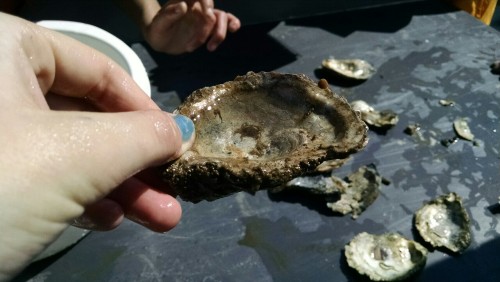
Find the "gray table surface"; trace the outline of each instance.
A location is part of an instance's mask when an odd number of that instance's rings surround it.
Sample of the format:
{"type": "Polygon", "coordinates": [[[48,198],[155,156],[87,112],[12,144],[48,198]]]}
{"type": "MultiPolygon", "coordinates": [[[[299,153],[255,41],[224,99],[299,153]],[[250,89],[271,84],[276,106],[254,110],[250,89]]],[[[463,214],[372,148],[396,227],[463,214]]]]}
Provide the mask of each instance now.
{"type": "Polygon", "coordinates": [[[461,196],[470,215],[473,241],[465,253],[455,257],[435,249],[429,254],[426,268],[414,277],[414,281],[500,281],[500,231],[497,201],[500,194],[500,105],[500,77],[490,73],[489,65],[500,56],[500,34],[463,12],[451,10],[437,3],[420,3],[397,7],[362,11],[290,21],[244,27],[240,32],[229,37],[220,50],[212,54],[202,50],[186,56],[174,57],[158,54],[139,43],[131,44],[149,70],[154,100],[166,110],[172,110],[195,89],[224,82],[248,71],[274,71],[305,74],[316,80],[327,75],[317,68],[323,59],[332,56],[339,58],[362,58],[372,63],[379,70],[372,79],[357,85],[349,85],[330,80],[331,87],[349,100],[362,99],[379,109],[390,109],[399,114],[400,122],[384,134],[371,131],[368,146],[334,174],[343,177],[363,165],[374,163],[390,184],[382,186],[379,198],[356,220],[328,212],[324,203],[291,196],[273,195],[263,191],[254,194],[240,193],[213,202],[183,203],[183,219],[177,228],[165,234],[156,234],[128,221],[112,232],[94,232],[65,252],[31,266],[17,277],[16,281],[113,281],[359,281],[363,279],[347,266],[343,252],[344,245],[361,231],[376,233],[398,232],[412,239],[417,238],[412,226],[413,214],[424,202],[444,193],[455,192],[461,196]],[[458,117],[468,118],[478,144],[461,140],[449,147],[442,146],[438,141],[455,136],[451,123],[458,117]],[[418,140],[402,132],[411,122],[422,125],[423,140],[418,140]],[[457,104],[453,107],[443,107],[437,102],[441,99],[453,99],[457,104]]]}

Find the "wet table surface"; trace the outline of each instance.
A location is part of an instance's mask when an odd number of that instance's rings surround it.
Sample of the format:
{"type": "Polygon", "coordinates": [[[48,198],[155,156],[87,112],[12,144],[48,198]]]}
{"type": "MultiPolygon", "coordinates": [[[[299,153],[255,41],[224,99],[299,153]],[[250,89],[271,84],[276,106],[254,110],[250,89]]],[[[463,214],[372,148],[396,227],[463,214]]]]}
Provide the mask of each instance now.
{"type": "Polygon", "coordinates": [[[343,247],[357,234],[364,231],[374,233],[397,232],[411,239],[417,239],[413,226],[413,213],[425,202],[441,194],[455,192],[463,198],[464,205],[471,218],[472,244],[463,254],[455,257],[437,249],[430,251],[425,269],[414,277],[413,281],[500,281],[500,252],[498,203],[500,176],[500,105],[500,82],[498,76],[490,73],[489,66],[500,54],[500,34],[463,12],[451,10],[436,3],[420,3],[391,8],[376,9],[298,20],[248,26],[229,38],[217,52],[211,54],[202,50],[186,56],[172,57],[155,53],[140,43],[131,44],[150,72],[154,100],[166,110],[172,110],[195,89],[222,83],[248,71],[275,71],[306,74],[314,79],[327,78],[332,88],[350,101],[362,98],[377,109],[391,110],[399,114],[399,124],[384,133],[370,131],[368,146],[334,174],[342,178],[363,165],[373,163],[390,183],[382,186],[379,198],[357,220],[335,214],[327,209],[324,202],[291,196],[275,195],[262,191],[255,194],[239,193],[213,202],[183,203],[183,219],[177,228],[165,234],[156,234],[128,221],[112,232],[93,232],[67,251],[32,265],[15,280],[21,281],[31,277],[36,281],[356,281],[364,279],[346,265],[343,247]],[[342,58],[363,58],[377,67],[377,74],[368,81],[355,85],[335,82],[318,68],[322,60],[331,56],[342,58]],[[461,140],[448,147],[441,145],[440,140],[454,138],[452,123],[457,118],[467,119],[477,142],[461,140]],[[422,139],[403,133],[406,126],[415,123],[421,124],[422,139]],[[455,107],[444,107],[438,103],[441,98],[455,100],[455,107]]]}

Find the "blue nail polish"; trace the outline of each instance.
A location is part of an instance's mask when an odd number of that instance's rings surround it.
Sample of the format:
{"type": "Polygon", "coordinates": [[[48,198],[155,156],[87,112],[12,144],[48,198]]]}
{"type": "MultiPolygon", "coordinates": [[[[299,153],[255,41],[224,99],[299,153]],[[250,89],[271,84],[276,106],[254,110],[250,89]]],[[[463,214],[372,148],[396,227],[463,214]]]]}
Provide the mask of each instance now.
{"type": "Polygon", "coordinates": [[[181,132],[182,136],[182,142],[184,143],[190,140],[193,134],[195,129],[194,124],[191,119],[183,115],[174,115],[173,117],[177,125],[181,132]]]}

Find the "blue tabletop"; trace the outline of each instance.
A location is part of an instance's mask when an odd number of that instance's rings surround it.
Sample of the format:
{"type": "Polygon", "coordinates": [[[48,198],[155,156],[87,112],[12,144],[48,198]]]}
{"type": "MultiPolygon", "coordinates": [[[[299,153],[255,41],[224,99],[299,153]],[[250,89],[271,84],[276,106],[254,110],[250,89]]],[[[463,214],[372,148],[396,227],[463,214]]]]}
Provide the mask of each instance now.
{"type": "Polygon", "coordinates": [[[183,202],[183,218],[177,228],[165,234],[156,234],[128,221],[112,232],[93,232],[73,247],[62,253],[33,265],[18,276],[17,282],[31,278],[46,281],[359,281],[364,279],[346,265],[343,247],[357,234],[364,231],[374,233],[397,232],[411,239],[417,239],[413,226],[413,214],[423,203],[441,194],[455,192],[463,198],[464,205],[471,218],[472,244],[462,255],[454,256],[435,249],[429,253],[426,268],[414,277],[414,281],[500,281],[500,252],[498,202],[500,194],[500,77],[490,73],[489,65],[500,57],[500,33],[463,12],[452,10],[436,1],[349,12],[247,26],[229,38],[215,54],[200,50],[192,54],[174,57],[156,53],[140,42],[130,44],[149,70],[154,100],[166,110],[172,110],[195,89],[225,82],[249,71],[277,71],[291,73],[303,73],[314,79],[329,78],[327,74],[318,69],[322,60],[331,56],[339,58],[360,58],[371,62],[377,69],[377,74],[366,82],[353,85],[329,80],[332,89],[350,101],[362,99],[378,109],[389,109],[399,114],[399,124],[384,133],[370,131],[368,146],[334,174],[342,178],[363,165],[373,163],[389,183],[382,186],[379,198],[356,220],[329,212],[324,203],[301,198],[270,194],[266,190],[254,194],[240,193],[215,201],[195,204],[183,202]],[[477,143],[461,140],[448,147],[441,145],[440,140],[455,137],[452,124],[456,118],[467,118],[477,143]],[[403,132],[413,122],[421,125],[423,139],[417,139],[403,132]],[[442,98],[455,101],[455,107],[444,107],[438,103],[442,98]]]}

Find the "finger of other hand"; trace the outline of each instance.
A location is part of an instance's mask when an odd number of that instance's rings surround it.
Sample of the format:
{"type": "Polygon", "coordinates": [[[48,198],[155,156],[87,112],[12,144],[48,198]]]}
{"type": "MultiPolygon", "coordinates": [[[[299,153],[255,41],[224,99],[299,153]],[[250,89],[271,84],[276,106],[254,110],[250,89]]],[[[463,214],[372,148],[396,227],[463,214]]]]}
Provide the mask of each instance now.
{"type": "Polygon", "coordinates": [[[161,26],[165,28],[164,32],[168,30],[172,25],[186,14],[188,10],[188,5],[184,2],[179,2],[177,3],[164,5],[161,10],[159,14],[156,17],[158,18],[155,20],[161,20],[162,22],[161,26]]]}
{"type": "Polygon", "coordinates": [[[218,10],[215,11],[217,21],[213,28],[210,39],[207,43],[207,49],[210,51],[215,51],[219,45],[223,42],[226,36],[228,20],[227,15],[225,12],[218,10]]]}
{"type": "Polygon", "coordinates": [[[202,0],[198,1],[201,6],[204,13],[209,14],[207,13],[213,14],[213,10],[214,6],[213,0],[202,0]]]}
{"type": "Polygon", "coordinates": [[[233,33],[240,29],[241,25],[239,18],[230,13],[225,13],[227,14],[228,22],[228,30],[233,33]]]}

